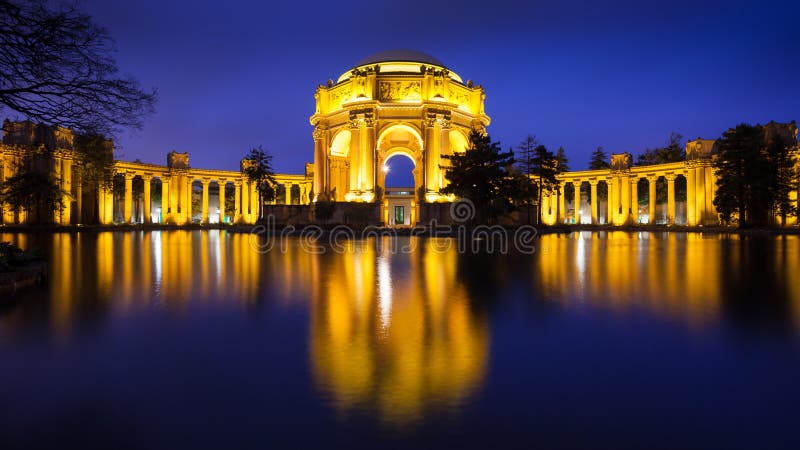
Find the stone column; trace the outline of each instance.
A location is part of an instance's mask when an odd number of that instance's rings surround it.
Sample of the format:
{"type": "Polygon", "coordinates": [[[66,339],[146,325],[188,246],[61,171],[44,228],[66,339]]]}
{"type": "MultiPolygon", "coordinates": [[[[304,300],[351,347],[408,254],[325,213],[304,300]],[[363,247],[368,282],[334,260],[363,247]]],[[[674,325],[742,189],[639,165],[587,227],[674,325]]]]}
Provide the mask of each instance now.
{"type": "Polygon", "coordinates": [[[249,195],[251,206],[250,223],[254,223],[258,221],[260,208],[259,202],[261,201],[255,183],[250,183],[250,190],[249,195]]]}
{"type": "Polygon", "coordinates": [[[290,205],[292,204],[291,199],[291,192],[292,184],[290,183],[288,184],[284,184],[285,196],[285,203],[286,205],[290,205]]]}
{"type": "Polygon", "coordinates": [[[185,183],[186,188],[184,194],[184,202],[185,207],[182,208],[185,220],[184,223],[189,224],[192,222],[192,205],[193,187],[193,183],[194,179],[191,177],[187,177],[186,184],[185,183]]]}
{"type": "Polygon", "coordinates": [[[250,218],[251,210],[250,195],[250,185],[249,181],[243,181],[241,187],[241,222],[245,223],[249,222],[250,218]]]}
{"type": "MultiPolygon", "coordinates": [[[[362,170],[364,178],[364,189],[368,192],[374,192],[375,180],[375,154],[376,148],[375,123],[374,119],[366,119],[363,131],[364,136],[363,140],[364,152],[364,158],[362,162],[364,166],[362,170]]],[[[288,199],[287,204],[291,204],[290,195],[287,190],[288,199]]]]}
{"type": "Polygon", "coordinates": [[[705,174],[706,167],[703,165],[699,165],[695,170],[695,178],[696,208],[696,217],[697,225],[704,225],[707,217],[706,201],[705,174]]]}
{"type": "Polygon", "coordinates": [[[437,164],[438,162],[438,155],[436,154],[437,126],[438,121],[431,115],[425,120],[425,140],[424,144],[425,158],[425,185],[427,193],[437,192],[438,170],[437,164]]]}
{"type": "Polygon", "coordinates": [[[360,121],[356,120],[355,122],[351,122],[349,130],[351,133],[350,147],[348,152],[347,159],[350,163],[349,168],[349,182],[347,188],[349,192],[355,192],[359,191],[361,182],[360,175],[361,147],[361,136],[360,121]]]}
{"type": "Polygon", "coordinates": [[[590,186],[591,192],[590,191],[591,210],[591,223],[594,225],[598,224],[599,207],[599,203],[597,192],[597,187],[598,181],[594,180],[590,182],[590,186]]]}
{"type": "Polygon", "coordinates": [[[82,179],[78,178],[75,188],[76,194],[75,193],[76,199],[76,217],[75,222],[78,224],[82,224],[83,222],[82,200],[83,196],[82,179]]]}
{"type": "Polygon", "coordinates": [[[65,192],[63,200],[65,207],[62,211],[62,225],[68,225],[71,223],[72,187],[72,159],[63,159],[62,188],[65,192]]]}
{"type": "MultiPolygon", "coordinates": [[[[324,139],[325,132],[321,127],[317,126],[313,133],[315,153],[314,166],[314,190],[312,201],[320,194],[326,191],[326,186],[325,173],[327,169],[326,156],[326,151],[324,139]]],[[[238,220],[237,216],[234,216],[233,220],[234,222],[238,220]]],[[[239,201],[237,196],[235,202],[239,201]]]]}
{"type": "Polygon", "coordinates": [[[606,225],[613,224],[614,211],[613,194],[613,179],[605,179],[606,185],[607,203],[606,210],[606,225]]]}
{"type": "Polygon", "coordinates": [[[696,186],[696,167],[689,167],[686,174],[687,193],[686,200],[686,217],[687,225],[692,226],[696,226],[698,222],[696,207],[697,203],[696,186]]]}
{"type": "Polygon", "coordinates": [[[227,212],[225,206],[225,190],[227,181],[223,180],[217,180],[219,188],[218,193],[218,198],[219,212],[218,223],[224,223],[226,214],[227,212]]]}
{"type": "Polygon", "coordinates": [[[617,216],[619,213],[620,206],[619,183],[619,178],[615,175],[610,181],[608,191],[609,218],[608,219],[609,224],[617,225],[617,216]]]}
{"type": "Polygon", "coordinates": [[[657,199],[656,192],[657,177],[648,177],[648,185],[649,191],[648,195],[649,205],[649,224],[656,224],[656,219],[655,215],[656,213],[656,203],[657,199]]]}
{"type": "Polygon", "coordinates": [[[668,187],[668,214],[667,221],[669,225],[675,224],[676,214],[675,191],[675,183],[676,175],[670,174],[666,176],[668,187]]]}
{"type": "Polygon", "coordinates": [[[132,181],[134,177],[134,173],[124,173],[124,181],[125,191],[124,198],[123,221],[126,223],[133,223],[132,210],[132,181]]]}
{"type": "Polygon", "coordinates": [[[639,222],[639,198],[638,187],[639,177],[638,176],[631,178],[631,211],[633,223],[638,224],[639,222]]]}
{"type": "Polygon", "coordinates": [[[580,224],[580,189],[582,182],[578,181],[579,182],[573,182],[574,190],[574,210],[573,219],[575,224],[580,224]]]}
{"type": "Polygon", "coordinates": [[[148,176],[142,176],[143,182],[143,223],[148,224],[152,223],[151,215],[151,183],[152,177],[148,176]]]}
{"type": "Polygon", "coordinates": [[[242,185],[241,181],[234,181],[234,214],[232,220],[235,224],[241,222],[241,213],[242,215],[241,208],[242,203],[241,194],[241,185],[242,185]]]}
{"type": "Polygon", "coordinates": [[[210,179],[202,179],[201,182],[202,187],[201,212],[201,224],[209,224],[209,191],[210,179]]]}
{"type": "Polygon", "coordinates": [[[165,175],[161,177],[161,184],[162,188],[161,197],[161,218],[162,222],[171,223],[173,222],[172,217],[172,208],[170,200],[171,195],[169,177],[165,175]]]}
{"type": "Polygon", "coordinates": [[[561,181],[559,186],[558,199],[558,204],[557,223],[562,225],[565,221],[565,215],[566,217],[565,208],[565,192],[566,182],[561,181]]]}
{"type": "Polygon", "coordinates": [[[619,177],[620,189],[619,187],[620,195],[620,204],[621,208],[619,220],[621,224],[626,224],[630,222],[631,200],[630,183],[628,175],[624,175],[619,177]]]}

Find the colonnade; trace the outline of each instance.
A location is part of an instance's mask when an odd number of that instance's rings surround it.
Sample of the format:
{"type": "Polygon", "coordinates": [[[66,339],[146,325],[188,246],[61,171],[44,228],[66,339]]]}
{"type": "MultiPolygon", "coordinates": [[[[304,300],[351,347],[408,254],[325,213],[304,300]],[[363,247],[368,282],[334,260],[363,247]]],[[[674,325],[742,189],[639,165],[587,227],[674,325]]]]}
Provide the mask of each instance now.
{"type": "MultiPolygon", "coordinates": [[[[218,185],[218,200],[220,223],[228,216],[233,223],[251,224],[257,222],[259,211],[259,196],[254,182],[249,181],[241,171],[229,171],[181,168],[126,162],[116,162],[115,172],[124,176],[124,194],[122,216],[124,223],[137,223],[138,218],[133,216],[133,181],[137,176],[142,179],[144,187],[142,194],[143,212],[142,222],[149,223],[153,220],[151,184],[157,178],[161,184],[160,222],[180,225],[192,222],[192,195],[194,183],[199,181],[201,186],[200,223],[207,224],[210,218],[210,189],[212,182],[218,185]],[[227,211],[225,205],[225,189],[230,183],[234,186],[234,205],[232,211],[227,211]]],[[[297,185],[300,195],[299,203],[307,204],[311,186],[311,175],[294,175],[278,174],[276,178],[277,186],[283,186],[282,198],[273,200],[274,203],[292,204],[292,187],[297,185]]],[[[104,224],[114,223],[113,191],[106,189],[100,195],[107,197],[103,203],[106,207],[105,214],[101,214],[100,222],[104,224]]]]}
{"type": "MultiPolygon", "coordinates": [[[[581,223],[623,225],[640,223],[657,224],[657,181],[663,177],[666,183],[666,225],[678,224],[676,182],[680,176],[686,180],[685,220],[681,224],[692,226],[719,225],[719,217],[713,202],[716,190],[716,176],[713,169],[711,151],[715,141],[699,139],[687,142],[687,157],[685,161],[656,165],[632,166],[632,155],[627,153],[613,154],[609,169],[569,172],[558,175],[559,187],[558,191],[544,197],[542,203],[542,221],[547,224],[581,223]],[[589,217],[583,217],[581,187],[585,182],[589,185],[589,217]],[[574,190],[572,218],[568,217],[565,191],[570,184],[574,190]],[[605,211],[600,208],[601,200],[597,190],[603,184],[607,191],[605,211]],[[639,214],[639,199],[645,195],[648,199],[647,214],[639,214]],[[647,180],[647,192],[639,192],[639,182],[643,179],[647,180]]],[[[797,224],[797,218],[788,218],[785,225],[797,224]]],[[[792,201],[798,202],[798,192],[791,194],[792,201]]]]}

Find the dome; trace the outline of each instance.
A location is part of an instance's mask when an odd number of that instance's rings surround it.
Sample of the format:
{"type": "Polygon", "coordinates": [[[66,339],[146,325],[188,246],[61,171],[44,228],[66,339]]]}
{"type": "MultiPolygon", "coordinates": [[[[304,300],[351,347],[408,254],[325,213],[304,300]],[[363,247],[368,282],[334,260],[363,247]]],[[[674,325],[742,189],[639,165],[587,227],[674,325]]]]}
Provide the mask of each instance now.
{"type": "Polygon", "coordinates": [[[396,49],[376,53],[364,58],[357,63],[355,67],[384,62],[415,62],[433,65],[445,68],[447,67],[439,60],[428,54],[414,50],[402,49],[396,49]]]}
{"type": "MultiPolygon", "coordinates": [[[[420,65],[436,66],[447,70],[447,66],[435,57],[419,51],[404,49],[396,49],[376,53],[360,60],[353,68],[362,68],[366,66],[379,65],[382,73],[390,73],[417,74],[421,73],[420,65]]],[[[448,74],[450,78],[462,84],[463,82],[459,75],[448,69],[448,74]]],[[[350,79],[351,71],[347,71],[338,78],[337,83],[350,79]]]]}

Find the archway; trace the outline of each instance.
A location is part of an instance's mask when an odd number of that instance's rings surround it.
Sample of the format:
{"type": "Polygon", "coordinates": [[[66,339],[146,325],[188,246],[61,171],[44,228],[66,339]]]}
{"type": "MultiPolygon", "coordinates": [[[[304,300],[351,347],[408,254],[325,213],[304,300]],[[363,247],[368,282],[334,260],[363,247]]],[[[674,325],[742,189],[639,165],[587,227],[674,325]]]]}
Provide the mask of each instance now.
{"type": "Polygon", "coordinates": [[[687,180],[685,176],[681,174],[676,177],[675,182],[675,206],[676,210],[675,215],[675,224],[687,225],[687,180]]]}
{"type": "Polygon", "coordinates": [[[598,223],[603,224],[608,224],[610,220],[608,212],[608,183],[604,180],[599,180],[597,187],[598,215],[598,223]]]}
{"type": "Polygon", "coordinates": [[[646,178],[639,178],[637,182],[637,195],[638,205],[637,203],[634,217],[637,223],[643,224],[651,223],[649,207],[650,196],[649,187],[650,181],[646,178]]]}
{"type": "Polygon", "coordinates": [[[409,226],[416,222],[416,208],[415,193],[418,185],[417,166],[411,154],[402,150],[397,150],[383,160],[379,169],[379,191],[382,195],[382,212],[383,222],[390,226],[409,226]]]}

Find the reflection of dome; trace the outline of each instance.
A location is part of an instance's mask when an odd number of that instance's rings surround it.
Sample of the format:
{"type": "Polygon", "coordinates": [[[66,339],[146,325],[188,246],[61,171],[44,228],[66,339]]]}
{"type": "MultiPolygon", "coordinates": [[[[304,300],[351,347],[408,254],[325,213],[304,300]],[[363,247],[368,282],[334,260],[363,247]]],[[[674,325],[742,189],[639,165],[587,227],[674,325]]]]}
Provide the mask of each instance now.
{"type": "MultiPolygon", "coordinates": [[[[448,70],[448,75],[451,79],[463,84],[463,82],[459,75],[454,72],[449,70],[441,61],[434,57],[425,53],[413,50],[403,49],[396,49],[376,53],[360,60],[354,67],[355,70],[367,66],[379,65],[381,73],[402,74],[421,74],[421,65],[434,66],[439,68],[448,70]]],[[[347,80],[351,75],[351,71],[347,71],[338,78],[337,83],[347,80]]]]}
{"type": "Polygon", "coordinates": [[[391,50],[379,52],[362,59],[356,65],[356,67],[383,62],[415,62],[439,66],[440,67],[447,68],[442,62],[428,54],[418,51],[403,49],[397,49],[395,50],[391,50]]]}

